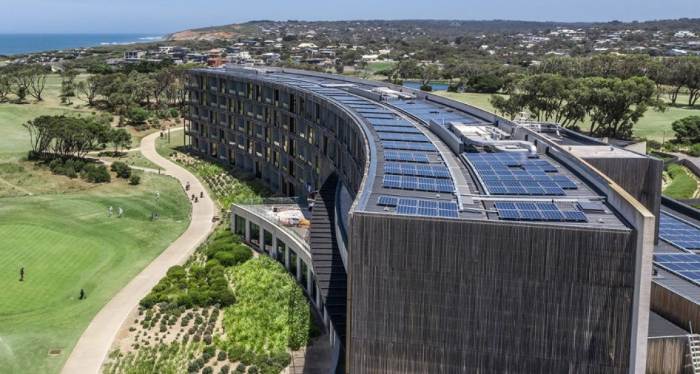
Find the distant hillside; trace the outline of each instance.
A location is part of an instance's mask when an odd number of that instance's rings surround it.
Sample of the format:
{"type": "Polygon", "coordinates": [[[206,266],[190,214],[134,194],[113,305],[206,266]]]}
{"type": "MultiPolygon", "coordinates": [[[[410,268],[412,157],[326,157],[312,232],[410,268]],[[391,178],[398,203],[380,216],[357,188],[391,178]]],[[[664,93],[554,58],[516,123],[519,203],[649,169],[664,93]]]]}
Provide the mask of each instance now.
{"type": "Polygon", "coordinates": [[[640,22],[622,22],[616,21],[601,23],[580,22],[576,23],[546,21],[542,22],[507,20],[470,21],[466,20],[361,20],[339,21],[252,21],[244,23],[194,29],[177,32],[167,36],[167,40],[202,40],[235,39],[241,37],[259,37],[276,33],[295,34],[305,30],[315,30],[335,39],[351,39],[365,33],[375,33],[379,29],[387,32],[387,36],[395,35],[418,34],[428,35],[432,37],[452,39],[466,34],[493,33],[504,34],[539,31],[557,28],[579,28],[583,29],[598,28],[614,31],[619,29],[666,30],[683,30],[700,31],[700,19],[678,19],[676,20],[659,20],[640,22]]]}

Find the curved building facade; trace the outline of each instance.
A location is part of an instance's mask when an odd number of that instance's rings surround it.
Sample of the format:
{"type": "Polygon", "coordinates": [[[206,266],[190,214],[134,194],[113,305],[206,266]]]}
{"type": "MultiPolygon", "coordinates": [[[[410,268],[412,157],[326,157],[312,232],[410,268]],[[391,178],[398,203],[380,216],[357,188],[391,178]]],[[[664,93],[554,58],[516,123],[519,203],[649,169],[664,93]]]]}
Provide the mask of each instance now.
{"type": "MultiPolygon", "coordinates": [[[[601,165],[614,169],[616,160],[625,159],[625,165],[649,165],[649,159],[575,135],[552,125],[519,125],[476,108],[405,88],[339,76],[292,70],[231,68],[191,70],[188,85],[190,109],[185,129],[189,147],[200,154],[251,173],[281,195],[313,197],[308,243],[311,279],[305,286],[340,347],[339,368],[350,373],[442,373],[465,372],[494,373],[643,373],[645,365],[652,253],[654,242],[656,200],[641,203],[589,160],[606,159],[601,165]]],[[[640,195],[659,193],[642,188],[640,195]]]]}

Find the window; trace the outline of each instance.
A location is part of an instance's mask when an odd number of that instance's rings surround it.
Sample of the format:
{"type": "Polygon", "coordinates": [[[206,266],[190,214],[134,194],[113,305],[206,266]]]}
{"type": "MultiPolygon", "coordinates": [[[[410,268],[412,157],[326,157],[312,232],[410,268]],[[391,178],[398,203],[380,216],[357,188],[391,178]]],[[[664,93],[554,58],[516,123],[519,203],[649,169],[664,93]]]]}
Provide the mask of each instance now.
{"type": "Polygon", "coordinates": [[[276,256],[276,260],[282,264],[284,265],[285,263],[286,249],[286,244],[282,241],[278,239],[277,241],[276,256]]]}
{"type": "Polygon", "coordinates": [[[249,239],[250,243],[257,247],[259,250],[260,248],[260,228],[258,225],[251,222],[250,225],[250,237],[249,239]]]}
{"type": "Polygon", "coordinates": [[[289,271],[296,279],[297,277],[297,255],[293,250],[289,249],[289,262],[290,260],[289,267],[289,271]]]}
{"type": "Polygon", "coordinates": [[[263,248],[265,252],[269,255],[272,255],[273,241],[273,237],[271,233],[266,230],[263,230],[263,237],[264,243],[263,248]]]}
{"type": "Polygon", "coordinates": [[[245,231],[246,220],[243,218],[235,214],[234,219],[234,230],[235,234],[241,236],[241,237],[245,237],[245,231]]]}
{"type": "Polygon", "coordinates": [[[300,267],[301,273],[300,281],[302,288],[307,289],[308,282],[307,284],[308,278],[308,267],[304,261],[301,261],[301,265],[300,267]]]}

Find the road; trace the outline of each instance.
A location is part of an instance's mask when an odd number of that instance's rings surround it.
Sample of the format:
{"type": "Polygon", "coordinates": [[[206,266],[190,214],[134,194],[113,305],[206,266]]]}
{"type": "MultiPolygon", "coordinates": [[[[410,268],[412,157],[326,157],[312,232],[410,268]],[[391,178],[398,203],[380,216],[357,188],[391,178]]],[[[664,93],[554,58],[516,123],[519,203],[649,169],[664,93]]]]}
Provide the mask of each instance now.
{"type": "Polygon", "coordinates": [[[142,139],[140,148],[143,155],[152,162],[163,169],[161,173],[175,177],[183,187],[189,182],[191,187],[189,193],[199,195],[202,191],[205,196],[196,203],[192,203],[192,218],[187,230],[112,298],[97,314],[83,333],[61,371],[65,374],[81,374],[98,373],[121,327],[138,304],[166,273],[171,266],[184,263],[199,245],[204,241],[214,228],[213,218],[217,211],[216,206],[204,187],[195,176],[185,169],[158,154],[155,145],[160,133],[154,133],[142,139]]]}

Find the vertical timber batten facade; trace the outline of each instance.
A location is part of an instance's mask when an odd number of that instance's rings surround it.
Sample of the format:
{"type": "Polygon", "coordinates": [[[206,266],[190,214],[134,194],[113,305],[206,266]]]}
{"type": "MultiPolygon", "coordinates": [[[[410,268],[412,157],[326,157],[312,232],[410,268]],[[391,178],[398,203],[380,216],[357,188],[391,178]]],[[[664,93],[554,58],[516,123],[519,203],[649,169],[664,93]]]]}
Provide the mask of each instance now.
{"type": "MultiPolygon", "coordinates": [[[[645,323],[637,321],[648,312],[648,297],[640,296],[640,285],[651,280],[639,263],[651,262],[650,248],[640,233],[654,232],[653,221],[629,219],[649,213],[639,204],[631,204],[605,184],[590,183],[587,173],[596,174],[587,164],[568,174],[579,189],[560,198],[540,198],[560,207],[575,207],[578,198],[611,199],[604,212],[589,214],[588,223],[529,222],[502,220],[493,205],[498,199],[486,191],[472,169],[431,133],[414,103],[469,116],[488,125],[518,133],[516,125],[487,113],[418,92],[350,78],[292,70],[234,69],[196,69],[189,72],[188,86],[189,109],[186,130],[190,149],[207,158],[251,173],[280,195],[295,196],[316,195],[324,187],[323,199],[331,199],[332,181],[351,198],[351,203],[326,201],[324,212],[314,212],[314,222],[330,222],[348,236],[319,234],[310,243],[324,243],[324,250],[311,249],[313,265],[333,262],[323,270],[320,314],[334,310],[335,330],[343,338],[341,368],[348,373],[635,373],[646,356],[645,323]],[[428,164],[430,173],[447,164],[454,192],[430,193],[420,185],[411,192],[388,188],[389,152],[406,153],[419,146],[440,148],[407,166],[428,164]],[[449,218],[402,214],[396,206],[380,203],[388,195],[398,200],[413,199],[432,204],[457,204],[460,212],[449,218]],[[346,292],[346,321],[337,323],[338,291],[346,292]],[[400,91],[398,101],[388,103],[376,87],[400,91]],[[324,300],[324,288],[334,290],[333,300],[324,300]],[[326,236],[342,243],[328,245],[326,236]],[[423,135],[433,143],[419,143],[423,135]]],[[[542,159],[558,162],[541,138],[534,143],[542,159]]],[[[572,167],[557,166],[561,173],[572,167]]]]}

